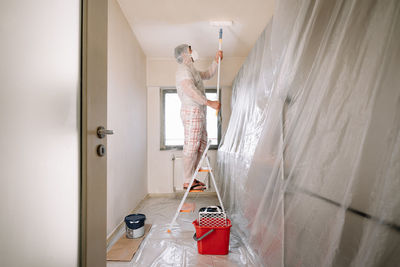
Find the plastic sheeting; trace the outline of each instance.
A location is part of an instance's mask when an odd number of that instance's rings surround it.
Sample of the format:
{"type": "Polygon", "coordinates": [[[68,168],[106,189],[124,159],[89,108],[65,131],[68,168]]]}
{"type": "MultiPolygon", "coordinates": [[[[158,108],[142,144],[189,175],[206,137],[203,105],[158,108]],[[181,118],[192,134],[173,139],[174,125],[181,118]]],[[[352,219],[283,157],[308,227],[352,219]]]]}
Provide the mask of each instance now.
{"type": "MultiPolygon", "coordinates": [[[[200,255],[197,251],[197,243],[193,240],[193,236],[195,229],[192,223],[198,216],[198,212],[192,213],[181,213],[178,218],[176,226],[172,229],[172,233],[167,233],[172,218],[179,204],[181,197],[177,198],[171,197],[146,198],[137,208],[136,212],[143,213],[147,216],[146,223],[151,223],[152,227],[149,233],[142,243],[131,262],[107,262],[107,267],[136,266],[156,267],[167,266],[181,267],[186,266],[205,266],[225,267],[255,266],[254,259],[254,255],[250,254],[246,246],[241,242],[240,238],[231,231],[230,242],[230,250],[228,255],[200,255]]],[[[187,202],[195,202],[197,210],[202,207],[215,205],[219,203],[215,196],[203,196],[196,194],[192,194],[192,196],[188,197],[187,202]]],[[[125,234],[125,230],[121,229],[116,238],[108,245],[109,249],[119,239],[121,235],[125,234]]]]}
{"type": "Polygon", "coordinates": [[[244,243],[254,251],[259,261],[256,266],[399,266],[400,256],[400,120],[400,1],[352,0],[299,1],[279,0],[277,4],[273,20],[263,32],[234,81],[231,117],[227,132],[218,152],[219,176],[223,197],[235,226],[244,243]]]}

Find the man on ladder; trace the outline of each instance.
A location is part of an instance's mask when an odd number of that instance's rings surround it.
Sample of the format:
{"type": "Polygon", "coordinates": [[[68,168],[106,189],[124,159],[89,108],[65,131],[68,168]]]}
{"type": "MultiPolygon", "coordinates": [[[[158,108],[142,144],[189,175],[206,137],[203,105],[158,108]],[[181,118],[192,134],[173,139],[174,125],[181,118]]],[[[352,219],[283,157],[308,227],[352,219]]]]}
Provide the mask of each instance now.
{"type": "MultiPolygon", "coordinates": [[[[220,107],[219,101],[215,101],[207,100],[204,87],[203,80],[207,80],[212,78],[216,72],[219,60],[223,58],[223,52],[218,50],[215,59],[207,71],[202,72],[195,69],[193,63],[198,57],[198,53],[185,43],[175,48],[175,57],[179,65],[176,74],[176,84],[177,92],[181,101],[181,117],[184,128],[184,144],[183,148],[184,168],[184,183],[183,188],[186,189],[190,184],[191,179],[207,145],[206,111],[207,105],[218,111],[220,107]]],[[[195,178],[190,190],[204,190],[205,184],[195,178]]]]}

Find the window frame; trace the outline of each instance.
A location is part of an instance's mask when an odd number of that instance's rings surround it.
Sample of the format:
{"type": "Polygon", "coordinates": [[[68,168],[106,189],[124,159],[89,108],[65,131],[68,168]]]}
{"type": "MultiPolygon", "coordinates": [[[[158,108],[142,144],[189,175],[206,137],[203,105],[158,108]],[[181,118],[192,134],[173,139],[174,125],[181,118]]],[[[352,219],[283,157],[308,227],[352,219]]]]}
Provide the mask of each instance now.
{"type": "MultiPolygon", "coordinates": [[[[165,145],[165,110],[165,95],[169,93],[173,93],[177,94],[177,91],[175,87],[161,87],[160,90],[160,150],[183,150],[183,145],[165,145]]],[[[217,140],[218,140],[217,145],[212,145],[210,146],[210,150],[217,150],[219,146],[221,139],[221,125],[222,124],[218,123],[217,128],[218,135],[217,140]]],[[[206,93],[216,93],[217,89],[214,87],[208,87],[205,89],[206,93]]],[[[220,89],[219,101],[222,106],[221,99],[221,91],[220,89]]]]}

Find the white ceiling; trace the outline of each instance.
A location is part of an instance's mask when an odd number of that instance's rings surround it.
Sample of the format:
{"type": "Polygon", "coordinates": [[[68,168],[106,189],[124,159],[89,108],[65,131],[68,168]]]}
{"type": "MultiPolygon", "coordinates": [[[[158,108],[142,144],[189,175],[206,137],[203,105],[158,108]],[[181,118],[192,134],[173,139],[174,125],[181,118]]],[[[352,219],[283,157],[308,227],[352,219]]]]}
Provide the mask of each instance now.
{"type": "Polygon", "coordinates": [[[272,16],[273,12],[273,0],[118,0],[119,4],[147,57],[152,58],[173,58],[174,47],[182,43],[187,43],[197,50],[201,58],[213,57],[218,47],[218,28],[209,25],[209,21],[220,20],[233,20],[233,26],[224,28],[223,43],[224,57],[246,57],[272,16]]]}

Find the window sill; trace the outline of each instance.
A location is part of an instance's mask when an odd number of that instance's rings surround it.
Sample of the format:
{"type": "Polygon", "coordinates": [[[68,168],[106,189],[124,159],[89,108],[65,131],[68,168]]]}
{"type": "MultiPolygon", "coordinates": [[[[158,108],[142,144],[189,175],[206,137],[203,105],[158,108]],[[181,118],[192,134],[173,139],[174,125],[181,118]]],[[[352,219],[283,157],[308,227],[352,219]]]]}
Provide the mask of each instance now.
{"type": "MultiPolygon", "coordinates": [[[[183,146],[166,146],[164,147],[160,147],[160,151],[176,150],[183,150],[183,146]]],[[[218,145],[211,145],[209,149],[210,150],[218,150],[218,145]]]]}

